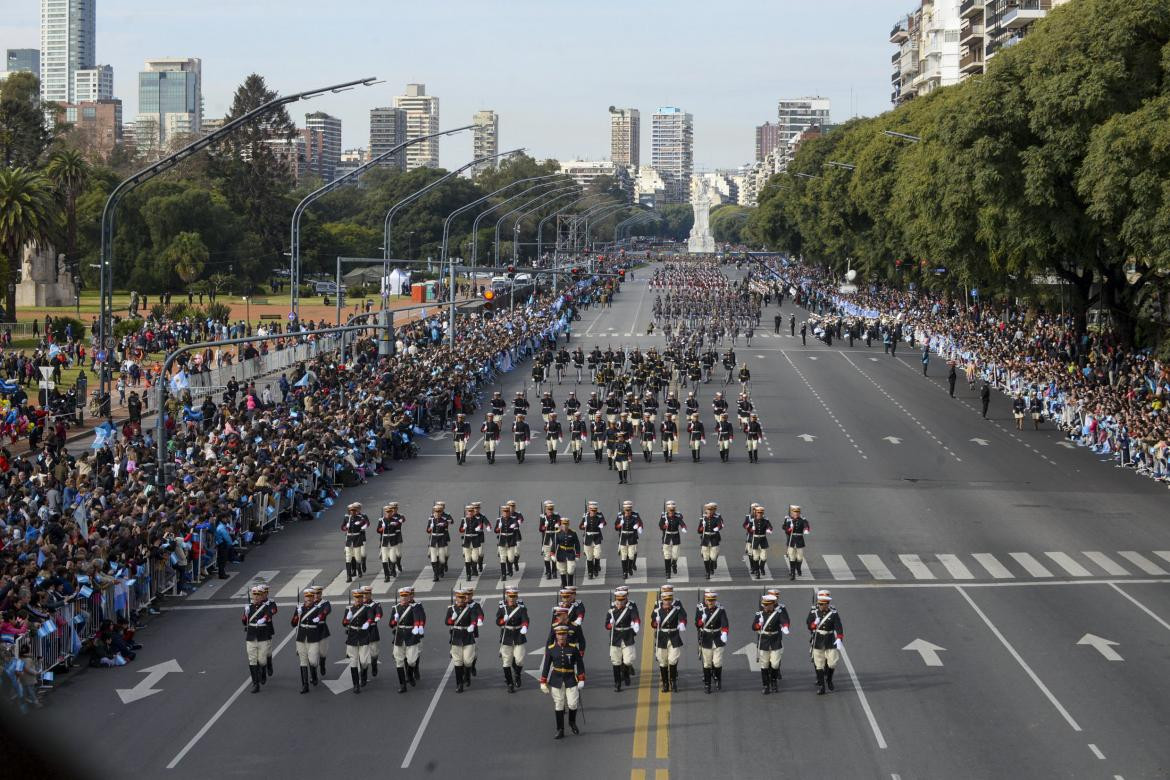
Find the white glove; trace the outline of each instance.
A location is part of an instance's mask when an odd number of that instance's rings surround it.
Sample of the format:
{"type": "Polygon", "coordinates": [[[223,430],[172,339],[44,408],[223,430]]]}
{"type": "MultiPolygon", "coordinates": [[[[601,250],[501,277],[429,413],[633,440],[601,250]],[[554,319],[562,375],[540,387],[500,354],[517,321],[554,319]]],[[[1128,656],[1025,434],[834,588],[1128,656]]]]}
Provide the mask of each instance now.
{"type": "Polygon", "coordinates": [[[541,682],[540,689],[543,694],[547,694],[551,691],[550,690],[547,684],[541,682]]]}
{"type": "Polygon", "coordinates": [[[685,534],[686,532],[687,534],[687,530],[685,527],[680,529],[681,533],[685,534]]]}
{"type": "Polygon", "coordinates": [[[528,627],[523,625],[520,629],[520,634],[522,635],[526,635],[528,631],[528,627]]]}
{"type": "Polygon", "coordinates": [[[843,642],[840,638],[835,641],[835,648],[838,650],[843,650],[843,642]]]}
{"type": "Polygon", "coordinates": [[[585,681],[581,680],[582,681],[578,681],[577,686],[578,689],[583,689],[585,685],[585,681]]]}
{"type": "Polygon", "coordinates": [[[681,633],[685,633],[686,628],[686,624],[684,623],[680,623],[678,627],[679,632],[681,633]]]}
{"type": "Polygon", "coordinates": [[[319,623],[321,622],[321,618],[319,617],[314,617],[312,620],[313,623],[319,623]]]}
{"type": "Polygon", "coordinates": [[[725,644],[728,640],[728,634],[726,631],[722,631],[724,632],[721,632],[721,641],[725,644]]]}
{"type": "Polygon", "coordinates": [[[473,625],[471,625],[466,627],[466,631],[470,634],[475,632],[476,627],[473,625]]]}
{"type": "Polygon", "coordinates": [[[634,633],[637,634],[640,632],[640,623],[632,623],[631,627],[634,633]]]}
{"type": "Polygon", "coordinates": [[[782,626],[781,629],[781,633],[786,636],[790,634],[790,630],[788,626],[782,626]]]}

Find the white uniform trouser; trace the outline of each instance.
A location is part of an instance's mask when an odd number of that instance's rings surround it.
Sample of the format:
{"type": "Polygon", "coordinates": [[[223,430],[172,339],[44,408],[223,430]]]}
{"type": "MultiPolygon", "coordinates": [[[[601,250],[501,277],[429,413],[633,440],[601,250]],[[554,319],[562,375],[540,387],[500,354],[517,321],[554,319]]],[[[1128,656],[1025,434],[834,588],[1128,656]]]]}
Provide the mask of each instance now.
{"type": "Polygon", "coordinates": [[[625,472],[629,470],[629,460],[615,460],[615,465],[617,469],[621,472],[625,472]]]}
{"type": "Polygon", "coordinates": [[[380,561],[384,563],[397,563],[401,558],[401,544],[385,545],[379,548],[379,553],[380,561]]]}
{"type": "Polygon", "coordinates": [[[552,561],[555,565],[555,559],[553,553],[553,547],[551,543],[542,544],[541,550],[542,552],[542,559],[545,560],[552,561]]]}
{"type": "Polygon", "coordinates": [[[463,547],[462,550],[463,559],[465,563],[472,562],[477,562],[483,559],[482,550],[483,550],[482,546],[476,547],[463,547]]]}
{"type": "Polygon", "coordinates": [[[750,438],[746,440],[746,447],[748,451],[757,451],[759,444],[759,440],[750,438]]]}
{"type": "Polygon", "coordinates": [[[587,560],[591,561],[599,559],[601,556],[601,546],[600,542],[595,544],[585,544],[583,547],[584,554],[587,560]]]}
{"type": "Polygon", "coordinates": [[[356,669],[367,668],[370,664],[371,654],[369,645],[350,645],[346,644],[346,656],[349,661],[349,668],[356,669]]]}
{"type": "Polygon", "coordinates": [[[663,453],[676,454],[678,449],[677,444],[677,439],[663,439],[662,448],[663,453]]]}
{"type": "Polygon", "coordinates": [[[523,644],[513,645],[502,644],[499,651],[502,667],[506,669],[513,665],[522,667],[524,658],[526,645],[523,644]]]}
{"type": "Polygon", "coordinates": [[[580,438],[575,437],[571,439],[570,446],[572,452],[577,453],[581,452],[582,448],[582,442],[580,438]]]}
{"type": "Polygon", "coordinates": [[[469,644],[467,645],[450,645],[450,654],[455,666],[471,666],[474,662],[476,658],[476,644],[469,644]]]}
{"type": "Polygon", "coordinates": [[[752,561],[763,562],[767,560],[768,548],[754,548],[754,547],[749,550],[749,554],[752,561]]]}
{"type": "Polygon", "coordinates": [[[501,563],[509,562],[514,563],[518,560],[518,547],[515,545],[506,546],[502,545],[498,547],[498,556],[501,563]]]}
{"type": "Polygon", "coordinates": [[[718,546],[701,546],[700,549],[702,561],[718,561],[719,548],[718,546]]]}
{"type": "Polygon", "coordinates": [[[679,557],[680,545],[676,544],[662,544],[662,551],[664,560],[677,560],[679,557]]]}
{"type": "Polygon", "coordinates": [[[570,560],[557,561],[556,564],[558,574],[565,575],[572,575],[575,571],[576,559],[570,560]]]}
{"type": "Polygon", "coordinates": [[[579,701],[579,690],[575,684],[566,686],[562,684],[558,686],[550,686],[550,691],[554,704],[555,710],[559,712],[565,710],[567,704],[569,710],[577,710],[579,701]]]}
{"type": "Polygon", "coordinates": [[[695,439],[690,441],[690,446],[693,451],[697,451],[700,450],[702,442],[701,439],[695,439]]]}
{"type": "Polygon", "coordinates": [[[636,660],[636,647],[634,643],[622,646],[617,646],[611,645],[609,651],[610,663],[615,666],[624,665],[633,666],[636,660]]]}
{"type": "Polygon", "coordinates": [[[790,562],[803,562],[805,558],[804,552],[804,548],[800,547],[786,547],[786,556],[790,562]]]}
{"type": "Polygon", "coordinates": [[[839,659],[839,651],[833,647],[825,650],[812,649],[811,654],[814,665],[816,669],[820,670],[825,668],[834,669],[839,659]]]}
{"type": "Polygon", "coordinates": [[[494,453],[498,445],[498,440],[494,439],[489,440],[485,439],[483,444],[485,452],[490,453],[494,453]]]}
{"type": "Polygon", "coordinates": [[[467,441],[464,439],[457,439],[454,443],[455,452],[461,454],[465,452],[467,448],[467,441]]]}
{"type": "Polygon", "coordinates": [[[677,665],[682,653],[682,647],[667,646],[666,648],[655,648],[655,656],[659,666],[677,665]]]}
{"type": "Polygon", "coordinates": [[[249,665],[264,665],[271,653],[271,639],[267,640],[246,640],[245,644],[246,648],[246,653],[249,665]]]}
{"type": "Polygon", "coordinates": [[[309,666],[316,667],[320,659],[320,646],[319,642],[298,641],[295,643],[298,658],[299,666],[309,666]]]}
{"type": "Polygon", "coordinates": [[[593,448],[595,452],[600,452],[604,447],[605,443],[603,439],[592,439],[593,448]]]}
{"type": "Polygon", "coordinates": [[[514,442],[514,447],[517,452],[526,450],[527,446],[527,440],[518,440],[514,442]]]}
{"type": "Polygon", "coordinates": [[[723,664],[723,647],[716,647],[708,648],[702,647],[700,650],[703,668],[710,668],[712,667],[721,668],[723,664]]]}
{"type": "Polygon", "coordinates": [[[554,438],[547,438],[546,441],[547,449],[550,453],[557,452],[560,441],[560,439],[554,438]]]}
{"type": "Polygon", "coordinates": [[[380,640],[371,639],[368,646],[371,659],[378,659],[380,656],[380,640]]]}
{"type": "Polygon", "coordinates": [[[447,563],[449,554],[449,548],[446,546],[432,546],[428,548],[429,560],[433,563],[447,563]]]}
{"type": "Polygon", "coordinates": [[[627,545],[623,544],[619,544],[618,550],[620,559],[625,560],[636,560],[638,548],[636,544],[627,545]]]}
{"type": "Polygon", "coordinates": [[[344,548],[345,562],[349,563],[353,561],[360,561],[366,557],[365,544],[358,546],[352,546],[346,545],[344,548]]]}
{"type": "Polygon", "coordinates": [[[652,440],[643,438],[642,443],[642,448],[645,453],[650,453],[653,451],[654,441],[652,440]]]}
{"type": "Polygon", "coordinates": [[[766,668],[780,669],[783,651],[782,648],[774,650],[764,650],[762,649],[758,651],[758,662],[761,668],[768,669],[766,668]]]}
{"type": "Polygon", "coordinates": [[[720,451],[726,451],[730,449],[731,443],[731,439],[720,439],[718,443],[720,451]]]}
{"type": "Polygon", "coordinates": [[[393,645],[393,657],[395,662],[395,666],[401,668],[405,665],[413,665],[418,662],[421,650],[421,644],[413,645],[393,645]]]}

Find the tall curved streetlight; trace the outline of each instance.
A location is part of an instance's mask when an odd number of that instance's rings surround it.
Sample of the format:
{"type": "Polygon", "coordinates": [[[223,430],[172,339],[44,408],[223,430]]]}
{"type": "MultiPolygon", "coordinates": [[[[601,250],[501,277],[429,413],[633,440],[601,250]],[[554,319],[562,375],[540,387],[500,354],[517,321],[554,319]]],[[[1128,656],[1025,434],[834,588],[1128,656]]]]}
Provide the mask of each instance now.
{"type": "MultiPolygon", "coordinates": [[[[536,190],[557,183],[552,181],[548,181],[536,184],[497,203],[490,206],[477,215],[473,222],[471,233],[471,265],[473,269],[478,263],[478,230],[480,222],[489,214],[497,209],[510,203],[536,190]]],[[[496,253],[498,260],[498,228],[495,235],[496,253]]],[[[546,178],[556,178],[564,174],[549,174],[546,178]]]]}
{"type": "MultiPolygon", "coordinates": [[[[518,261],[519,235],[521,224],[525,218],[535,212],[569,196],[577,190],[576,185],[549,192],[539,203],[527,204],[532,207],[525,210],[517,216],[513,226],[513,249],[512,262],[514,266],[518,261]]],[[[509,216],[521,210],[516,209],[501,218],[501,222],[509,216]]],[[[499,226],[497,223],[497,231],[499,226]]]]}
{"type": "Polygon", "coordinates": [[[505,213],[497,220],[494,230],[494,261],[498,266],[500,259],[500,239],[501,225],[512,215],[544,201],[552,195],[558,195],[567,194],[574,191],[579,191],[578,185],[574,182],[568,185],[556,188],[540,194],[505,213]]]}
{"type": "Polygon", "coordinates": [[[569,209],[590,198],[604,197],[596,193],[587,193],[540,220],[537,231],[537,259],[543,257],[543,226],[551,219],[559,216],[569,209]]]}

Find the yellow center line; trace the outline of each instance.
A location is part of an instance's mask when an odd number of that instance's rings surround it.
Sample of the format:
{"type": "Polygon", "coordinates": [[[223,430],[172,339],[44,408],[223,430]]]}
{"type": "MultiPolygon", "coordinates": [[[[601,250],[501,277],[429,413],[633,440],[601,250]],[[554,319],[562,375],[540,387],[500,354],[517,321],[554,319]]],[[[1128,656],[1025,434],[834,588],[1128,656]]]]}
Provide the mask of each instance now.
{"type": "Polygon", "coordinates": [[[669,770],[665,768],[659,768],[655,770],[655,780],[669,780],[669,770]]]}
{"type": "MultiPolygon", "coordinates": [[[[632,754],[633,759],[643,759],[647,757],[653,663],[654,658],[653,632],[649,626],[649,617],[655,602],[655,593],[652,591],[647,594],[643,628],[642,660],[639,675],[632,754]]],[[[645,780],[645,770],[632,770],[631,780],[645,780]],[[641,777],[636,776],[636,772],[641,772],[641,777]]]]}
{"type": "Polygon", "coordinates": [[[657,759],[667,759],[669,755],[669,729],[672,693],[663,693],[659,689],[656,722],[656,731],[655,750],[657,759]]]}
{"type": "Polygon", "coordinates": [[[646,769],[642,768],[633,768],[631,771],[631,780],[646,780],[646,769]]]}

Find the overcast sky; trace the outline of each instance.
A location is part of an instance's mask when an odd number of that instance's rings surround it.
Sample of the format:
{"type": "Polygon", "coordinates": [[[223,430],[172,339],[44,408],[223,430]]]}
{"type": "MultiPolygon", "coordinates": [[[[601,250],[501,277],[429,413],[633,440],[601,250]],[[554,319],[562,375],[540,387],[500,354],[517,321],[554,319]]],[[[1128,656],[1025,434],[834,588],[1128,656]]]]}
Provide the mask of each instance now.
{"type": "MultiPolygon", "coordinates": [[[[97,60],[114,67],[116,92],[129,122],[137,111],[137,73],[145,59],[169,56],[202,58],[206,116],[223,116],[240,81],[257,71],[278,91],[292,92],[372,75],[387,82],[290,107],[299,125],[307,111],[322,110],[342,118],[345,147],[367,146],[368,108],[388,105],[408,82],[425,82],[428,93],[440,96],[443,128],[469,123],[476,109],[493,109],[500,115],[500,149],[527,147],[535,157],[603,159],[609,156],[608,106],[634,107],[642,111],[642,162],[649,163],[650,116],[658,106],[676,105],[694,115],[695,169],[734,168],[754,156],[754,126],[775,118],[779,98],[815,95],[831,98],[834,122],[889,109],[891,45],[886,36],[898,17],[917,4],[912,0],[702,0],[424,0],[408,3],[403,0],[200,0],[188,3],[161,3],[156,0],[98,0],[97,60]]],[[[39,0],[0,0],[0,48],[39,48],[39,0]]],[[[450,168],[470,158],[471,139],[462,133],[441,143],[442,164],[450,168]]]]}

